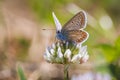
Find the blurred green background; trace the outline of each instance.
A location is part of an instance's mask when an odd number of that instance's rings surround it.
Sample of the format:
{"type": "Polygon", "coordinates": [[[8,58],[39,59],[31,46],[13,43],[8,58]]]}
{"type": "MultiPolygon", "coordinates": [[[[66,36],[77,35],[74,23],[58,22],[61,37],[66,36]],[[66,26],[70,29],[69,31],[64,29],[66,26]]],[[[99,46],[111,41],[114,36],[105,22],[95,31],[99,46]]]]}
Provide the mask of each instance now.
{"type": "Polygon", "coordinates": [[[43,58],[43,55],[46,47],[50,45],[54,42],[55,36],[55,30],[41,30],[44,29],[55,29],[55,25],[52,16],[52,12],[56,12],[55,13],[62,25],[63,25],[73,16],[78,12],[82,10],[86,11],[88,19],[88,23],[86,28],[85,30],[90,34],[89,39],[82,45],[86,45],[88,46],[88,50],[90,57],[88,62],[83,64],[77,64],[71,65],[69,73],[70,73],[70,76],[71,80],[85,80],[87,79],[78,78],[79,75],[83,75],[87,73],[91,73],[89,77],[94,77],[94,80],[120,80],[120,4],[120,0],[66,0],[0,0],[0,80],[19,80],[19,78],[16,70],[16,66],[19,64],[23,67],[24,73],[28,80],[63,80],[63,66],[58,64],[50,64],[46,62],[43,58]],[[75,79],[74,77],[75,76],[79,79],[75,79]],[[105,79],[102,78],[105,77],[105,79]]]}

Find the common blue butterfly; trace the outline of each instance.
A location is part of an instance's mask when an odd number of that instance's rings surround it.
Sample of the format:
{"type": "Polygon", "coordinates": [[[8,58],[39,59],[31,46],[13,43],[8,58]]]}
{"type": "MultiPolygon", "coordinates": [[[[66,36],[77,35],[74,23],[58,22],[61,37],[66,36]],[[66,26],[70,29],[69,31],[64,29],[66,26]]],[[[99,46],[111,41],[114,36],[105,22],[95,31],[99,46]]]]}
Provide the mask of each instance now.
{"type": "Polygon", "coordinates": [[[54,20],[54,21],[56,25],[56,36],[58,40],[69,42],[78,43],[82,43],[86,41],[88,39],[89,35],[86,31],[82,30],[85,28],[86,28],[87,20],[87,16],[85,12],[83,11],[78,12],[75,16],[74,16],[62,27],[59,21],[55,15],[54,12],[52,13],[54,20]]]}

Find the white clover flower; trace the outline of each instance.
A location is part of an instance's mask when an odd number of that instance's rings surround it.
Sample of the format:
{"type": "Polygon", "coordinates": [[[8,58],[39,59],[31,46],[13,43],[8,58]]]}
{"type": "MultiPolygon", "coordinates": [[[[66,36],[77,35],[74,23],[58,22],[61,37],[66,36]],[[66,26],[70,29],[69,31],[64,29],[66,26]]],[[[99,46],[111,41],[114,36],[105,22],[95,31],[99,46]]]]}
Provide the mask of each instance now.
{"type": "Polygon", "coordinates": [[[58,42],[54,44],[52,44],[52,46],[47,48],[45,53],[44,56],[45,60],[46,60],[51,63],[58,63],[63,64],[78,63],[83,63],[87,61],[89,57],[87,50],[87,46],[82,46],[81,43],[78,47],[78,45],[75,45],[71,43],[64,43],[63,45],[59,45],[62,44],[58,42]]]}

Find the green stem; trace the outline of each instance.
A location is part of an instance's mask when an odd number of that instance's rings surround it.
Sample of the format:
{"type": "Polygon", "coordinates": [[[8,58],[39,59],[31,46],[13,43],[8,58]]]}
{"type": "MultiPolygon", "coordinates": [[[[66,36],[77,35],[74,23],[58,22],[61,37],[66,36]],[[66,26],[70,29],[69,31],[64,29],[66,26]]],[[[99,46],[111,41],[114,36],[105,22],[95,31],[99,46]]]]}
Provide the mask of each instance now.
{"type": "Polygon", "coordinates": [[[69,80],[68,69],[69,68],[69,64],[65,64],[64,67],[64,80],[69,80]]]}

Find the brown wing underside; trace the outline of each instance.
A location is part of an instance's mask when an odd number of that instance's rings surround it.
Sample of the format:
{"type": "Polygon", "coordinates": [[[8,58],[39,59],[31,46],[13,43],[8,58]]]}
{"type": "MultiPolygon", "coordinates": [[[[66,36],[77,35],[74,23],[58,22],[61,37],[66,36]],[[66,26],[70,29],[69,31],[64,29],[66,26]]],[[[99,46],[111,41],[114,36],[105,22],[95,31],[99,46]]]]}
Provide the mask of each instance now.
{"type": "Polygon", "coordinates": [[[83,41],[87,40],[88,36],[89,36],[88,33],[82,30],[72,30],[68,32],[68,40],[71,41],[78,43],[85,42],[83,41]]]}
{"type": "Polygon", "coordinates": [[[86,22],[86,13],[83,11],[81,11],[78,13],[67,22],[63,27],[63,31],[66,30],[76,30],[80,29],[85,28],[86,22]]]}

